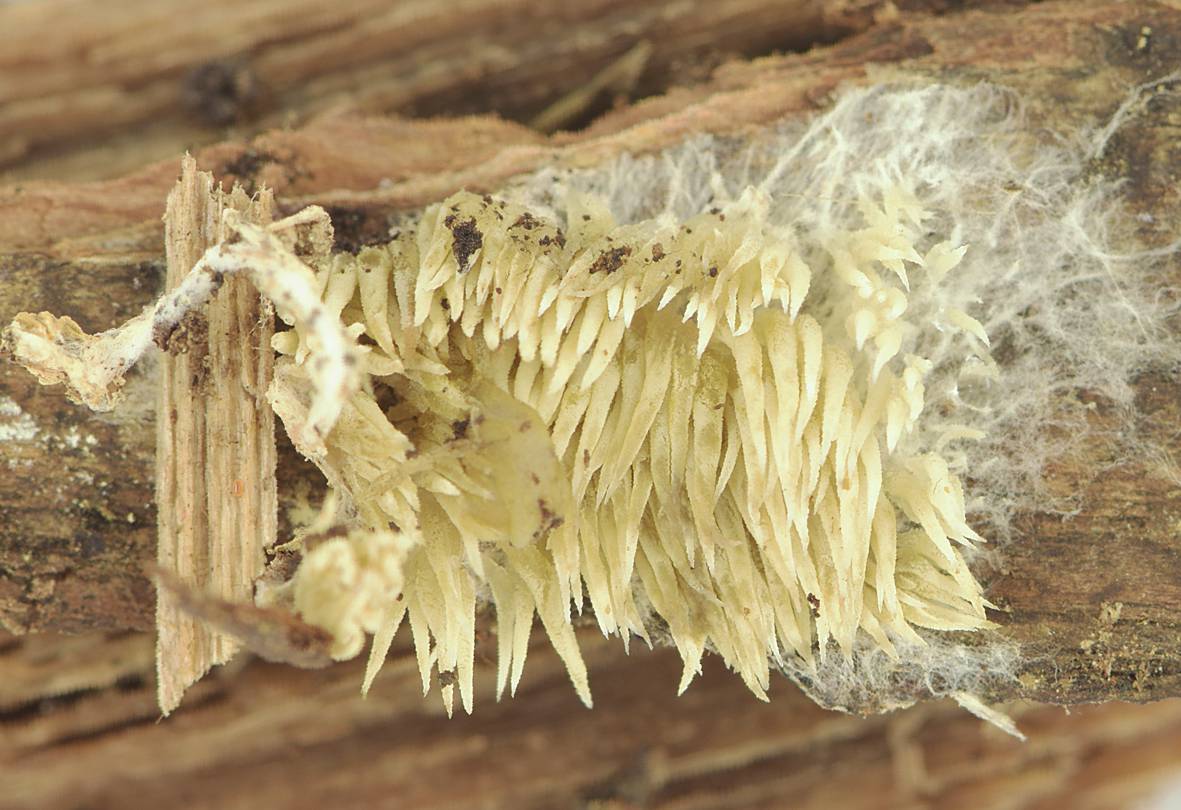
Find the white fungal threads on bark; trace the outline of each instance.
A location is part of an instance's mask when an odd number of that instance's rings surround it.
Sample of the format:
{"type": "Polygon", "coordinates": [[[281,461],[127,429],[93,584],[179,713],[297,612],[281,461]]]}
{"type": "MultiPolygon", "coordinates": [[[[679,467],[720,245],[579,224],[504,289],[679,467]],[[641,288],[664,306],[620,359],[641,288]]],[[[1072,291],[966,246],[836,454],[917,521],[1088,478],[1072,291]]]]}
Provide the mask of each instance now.
{"type": "Polygon", "coordinates": [[[327,251],[331,244],[331,226],[324,211],[314,206],[265,228],[239,221],[238,213],[230,208],[225,213],[238,238],[209,248],[181,284],[121,327],[91,336],[86,334],[69,316],[21,313],[5,331],[5,339],[17,360],[46,384],[66,383],[69,396],[100,412],[117,405],[125,374],[154,343],[163,346],[188,314],[199,311],[219,288],[222,275],[245,274],[288,324],[298,323],[316,347],[316,359],[308,365],[308,376],[316,395],[298,442],[310,456],[322,451],[322,438],[335,423],[342,402],[361,384],[353,344],[337,319],[322,317],[318,292],[312,287],[313,273],[276,234],[287,233],[292,240],[296,229],[304,230],[313,250],[327,251]]]}
{"type": "MultiPolygon", "coordinates": [[[[456,675],[463,703],[470,711],[474,616],[481,592],[496,605],[500,640],[500,689],[517,684],[535,610],[588,704],[590,690],[570,625],[570,607],[588,601],[603,633],[647,637],[652,619],[662,621],[685,660],[682,690],[698,671],[704,650],[713,648],[762,698],[774,665],[826,656],[830,638],[848,655],[861,631],[892,655],[894,638],[920,642],[912,627],[969,630],[987,626],[981,591],[956,547],[979,539],[966,523],[961,485],[938,454],[897,451],[923,411],[924,358],[898,355],[907,331],[930,327],[906,321],[907,289],[935,284],[959,262],[964,248],[943,241],[917,254],[924,212],[901,184],[880,200],[862,200],[862,228],[832,232],[824,242],[832,261],[819,294],[791,230],[768,222],[768,196],[754,187],[680,224],[649,220],[621,226],[593,195],[573,199],[560,226],[502,200],[461,193],[432,208],[390,244],[327,262],[317,275],[326,307],[369,345],[363,363],[374,379],[373,391],[355,394],[329,438],[326,471],[370,526],[421,527],[423,541],[407,558],[403,601],[392,620],[410,619],[426,688],[431,666],[456,675]]],[[[285,421],[305,418],[296,405],[306,341],[299,327],[275,337],[276,349],[295,358],[277,371],[276,406],[285,421]]],[[[988,362],[981,324],[958,310],[947,322],[964,330],[963,351],[988,362]]]]}

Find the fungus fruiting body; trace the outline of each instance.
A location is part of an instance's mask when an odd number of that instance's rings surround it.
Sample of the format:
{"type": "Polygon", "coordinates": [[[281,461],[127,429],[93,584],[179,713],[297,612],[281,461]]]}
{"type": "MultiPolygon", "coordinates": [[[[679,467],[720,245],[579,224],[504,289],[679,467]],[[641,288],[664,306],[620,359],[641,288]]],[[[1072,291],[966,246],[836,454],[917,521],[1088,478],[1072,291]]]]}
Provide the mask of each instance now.
{"type": "MultiPolygon", "coordinates": [[[[684,689],[709,648],[719,653],[758,696],[766,695],[771,668],[788,657],[805,662],[827,654],[830,639],[847,655],[861,632],[893,654],[893,638],[917,639],[912,626],[959,631],[986,627],[983,596],[957,547],[979,539],[966,522],[961,484],[938,453],[900,451],[922,412],[927,359],[900,353],[907,331],[931,327],[906,320],[909,285],[934,285],[958,263],[965,248],[943,241],[916,253],[925,214],[909,190],[898,184],[879,199],[861,199],[861,226],[825,235],[826,264],[813,268],[803,256],[792,227],[769,222],[767,194],[753,186],[682,222],[650,219],[621,225],[595,195],[574,196],[559,223],[501,199],[462,192],[427,210],[388,244],[324,261],[316,278],[326,307],[360,341],[370,384],[350,397],[319,461],[362,525],[379,532],[394,525],[417,539],[406,560],[402,596],[389,620],[395,626],[408,616],[426,684],[430,668],[456,673],[463,704],[470,709],[475,612],[480,598],[495,605],[500,637],[500,689],[516,684],[536,611],[585,701],[591,699],[569,614],[589,606],[603,633],[646,638],[657,622],[685,658],[684,689]]],[[[285,360],[276,371],[275,407],[289,427],[303,423],[304,367],[316,351],[298,325],[274,339],[285,360]]],[[[963,351],[987,363],[986,336],[969,314],[949,308],[945,324],[964,332],[963,351]]]]}
{"type": "Polygon", "coordinates": [[[477,611],[493,606],[499,643],[498,692],[516,689],[537,615],[588,705],[591,691],[571,619],[581,613],[622,639],[668,640],[684,658],[683,690],[712,650],[764,697],[774,669],[786,671],[826,705],[896,705],[922,693],[950,694],[980,712],[979,684],[1013,669],[1013,649],[990,635],[980,646],[940,640],[941,631],[986,629],[986,599],[966,560],[979,540],[968,515],[1004,536],[1017,505],[1053,506],[1039,476],[1046,457],[1070,453],[1087,415],[1061,394],[1085,386],[1132,413],[1129,379],[1141,368],[1178,360],[1176,342],[1159,339],[1172,305],[1153,283],[1153,261],[1176,249],[1122,254],[1111,247],[1117,218],[1111,186],[1089,179],[1090,144],[1031,135],[1011,94],[995,88],[920,87],[852,90],[807,124],[776,126],[744,139],[699,138],[647,157],[623,157],[595,170],[542,170],[487,196],[461,192],[404,219],[389,242],[351,255],[324,250],[324,212],[313,208],[267,230],[239,223],[238,237],[207,252],[193,280],[122,329],[90,338],[67,319],[23,315],[8,331],[9,346],[44,381],[66,381],[83,401],[103,407],[134,357],[213,292],[218,273],[247,272],[291,327],[273,340],[280,355],[268,397],[296,446],[324,472],[344,526],[328,538],[302,533],[302,565],[277,597],[333,636],[335,657],[355,656],[373,633],[367,689],[403,622],[413,637],[425,691],[437,671],[444,703],[472,707],[477,611]],[[321,238],[291,239],[290,231],[310,226],[321,238]],[[990,355],[990,338],[1005,348],[1001,366],[990,355]]]}

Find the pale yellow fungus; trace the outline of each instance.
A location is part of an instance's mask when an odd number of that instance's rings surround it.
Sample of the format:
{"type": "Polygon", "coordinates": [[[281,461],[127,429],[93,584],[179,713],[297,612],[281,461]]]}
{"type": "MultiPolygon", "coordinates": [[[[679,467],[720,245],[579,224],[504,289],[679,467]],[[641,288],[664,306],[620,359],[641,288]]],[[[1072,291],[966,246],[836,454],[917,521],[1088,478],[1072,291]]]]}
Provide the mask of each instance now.
{"type": "MultiPolygon", "coordinates": [[[[652,621],[661,622],[684,659],[683,690],[712,648],[763,698],[775,663],[826,655],[830,638],[848,655],[861,631],[891,654],[894,639],[919,641],[913,627],[966,631],[986,626],[984,599],[958,548],[979,538],[967,524],[960,482],[936,453],[905,454],[896,449],[922,416],[927,360],[898,354],[906,332],[930,326],[907,321],[907,292],[952,272],[964,249],[942,243],[923,257],[914,248],[925,215],[902,185],[860,204],[864,227],[827,234],[828,267],[809,267],[791,230],[768,221],[769,198],[755,187],[684,222],[616,223],[603,201],[587,194],[569,201],[565,222],[554,222],[505,200],[462,192],[427,210],[389,244],[322,261],[316,274],[324,305],[358,339],[370,384],[350,396],[318,462],[363,526],[379,533],[395,526],[423,538],[407,552],[401,596],[372,652],[371,679],[399,622],[409,618],[426,689],[431,668],[454,674],[442,692],[450,708],[453,679],[470,711],[476,606],[483,597],[495,605],[500,637],[499,688],[516,688],[535,611],[588,704],[589,688],[571,623],[571,611],[589,606],[603,633],[647,638],[652,621]]],[[[289,428],[303,424],[312,387],[304,369],[317,347],[300,324],[274,338],[281,354],[271,400],[289,428]]],[[[976,338],[982,358],[987,339],[971,316],[954,311],[945,320],[976,338]]],[[[320,610],[333,616],[336,608],[305,602],[301,612],[312,622],[320,610]]],[[[326,565],[317,549],[304,564],[326,565]]],[[[327,587],[325,601],[348,591],[327,587]]]]}

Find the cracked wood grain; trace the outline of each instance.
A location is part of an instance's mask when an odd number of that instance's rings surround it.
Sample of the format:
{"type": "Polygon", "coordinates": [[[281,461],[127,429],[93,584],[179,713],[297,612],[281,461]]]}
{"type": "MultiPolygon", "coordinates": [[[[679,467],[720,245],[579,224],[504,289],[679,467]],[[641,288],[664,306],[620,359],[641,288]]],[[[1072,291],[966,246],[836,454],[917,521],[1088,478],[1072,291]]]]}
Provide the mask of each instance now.
{"type": "MultiPolygon", "coordinates": [[[[266,397],[273,364],[273,314],[247,279],[227,276],[212,301],[158,341],[163,349],[156,423],[157,564],[196,590],[232,602],[252,602],[254,580],[263,570],[265,549],[275,544],[277,529],[275,418],[266,397]]],[[[212,174],[197,171],[195,160],[185,157],[180,180],[168,200],[165,218],[166,288],[177,287],[208,248],[230,236],[221,216],[227,206],[242,211],[248,220],[262,225],[271,221],[272,196],[264,191],[251,201],[239,188],[229,195],[217,188],[212,174]]],[[[178,706],[186,689],[215,665],[227,663],[239,648],[237,640],[214,629],[184,610],[171,589],[157,589],[156,620],[158,701],[165,715],[178,706]]]]}

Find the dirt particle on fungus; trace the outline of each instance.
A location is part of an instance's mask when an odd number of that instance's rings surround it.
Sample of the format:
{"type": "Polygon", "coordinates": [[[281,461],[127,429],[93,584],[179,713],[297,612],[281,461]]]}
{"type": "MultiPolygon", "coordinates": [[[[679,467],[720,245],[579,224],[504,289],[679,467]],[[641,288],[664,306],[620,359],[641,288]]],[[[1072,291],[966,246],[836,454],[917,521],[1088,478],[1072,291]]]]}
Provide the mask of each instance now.
{"type": "Polygon", "coordinates": [[[811,609],[811,614],[813,618],[819,618],[820,604],[821,604],[819,599],[814,593],[807,593],[807,600],[811,609]]]}
{"type": "Polygon", "coordinates": [[[718,268],[715,266],[711,266],[708,271],[708,275],[712,278],[716,278],[718,274],[718,268]]]}
{"type": "Polygon", "coordinates": [[[652,261],[660,261],[666,256],[663,247],[660,243],[657,243],[652,246],[652,261]]]}
{"type": "Polygon", "coordinates": [[[599,256],[591,265],[588,272],[592,274],[601,272],[609,274],[618,270],[622,265],[624,261],[632,252],[632,248],[624,246],[611,249],[603,252],[599,256]]]}
{"type": "Polygon", "coordinates": [[[566,244],[566,239],[564,235],[561,231],[557,231],[552,235],[547,234],[538,240],[538,244],[542,246],[548,246],[552,244],[556,245],[559,249],[564,248],[566,244]]]}
{"type": "Polygon", "coordinates": [[[471,424],[470,418],[453,421],[451,425],[454,439],[459,440],[466,438],[471,424]]]}
{"type": "Polygon", "coordinates": [[[469,269],[469,262],[472,255],[483,247],[483,238],[474,218],[460,220],[456,214],[450,214],[444,220],[444,225],[451,231],[453,239],[452,249],[461,274],[469,269]]]}
{"type": "Polygon", "coordinates": [[[528,231],[541,226],[542,222],[528,212],[523,212],[510,227],[510,229],[517,228],[522,228],[528,231]]]}
{"type": "Polygon", "coordinates": [[[538,529],[534,534],[534,539],[541,539],[564,524],[564,518],[553,511],[544,499],[539,498],[537,502],[540,514],[540,521],[538,529]]]}
{"type": "Polygon", "coordinates": [[[201,310],[189,310],[178,323],[168,326],[157,323],[154,327],[152,335],[153,341],[161,350],[171,354],[185,354],[193,347],[206,345],[208,338],[208,323],[201,310]]]}
{"type": "Polygon", "coordinates": [[[171,325],[165,325],[157,322],[152,329],[152,339],[154,344],[163,351],[168,351],[168,346],[174,332],[179,328],[179,324],[171,325]]]}

